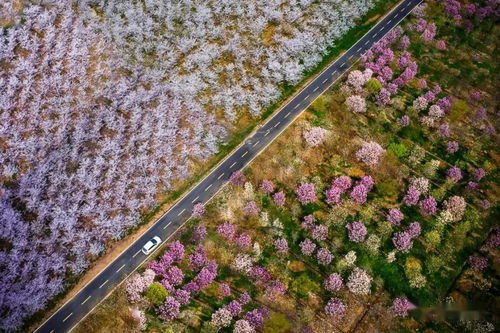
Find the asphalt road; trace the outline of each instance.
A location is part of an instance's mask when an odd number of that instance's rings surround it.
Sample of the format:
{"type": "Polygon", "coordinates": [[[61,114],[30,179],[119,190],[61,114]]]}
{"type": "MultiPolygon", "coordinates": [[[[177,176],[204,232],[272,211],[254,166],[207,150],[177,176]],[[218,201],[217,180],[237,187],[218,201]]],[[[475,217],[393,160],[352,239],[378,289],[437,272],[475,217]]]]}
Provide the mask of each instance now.
{"type": "Polygon", "coordinates": [[[351,48],[328,67],[305,87],[278,112],[264,124],[196,186],[180,200],[140,237],[123,252],[77,294],[60,308],[34,332],[68,332],[97,305],[121,282],[141,265],[148,258],[141,251],[142,246],[150,239],[155,236],[159,236],[164,242],[189,218],[193,205],[199,202],[207,202],[226,183],[233,172],[242,168],[261,152],[309,106],[314,100],[331,86],[340,76],[344,74],[359,57],[393,28],[423,0],[404,0],[367,33],[351,48]]]}

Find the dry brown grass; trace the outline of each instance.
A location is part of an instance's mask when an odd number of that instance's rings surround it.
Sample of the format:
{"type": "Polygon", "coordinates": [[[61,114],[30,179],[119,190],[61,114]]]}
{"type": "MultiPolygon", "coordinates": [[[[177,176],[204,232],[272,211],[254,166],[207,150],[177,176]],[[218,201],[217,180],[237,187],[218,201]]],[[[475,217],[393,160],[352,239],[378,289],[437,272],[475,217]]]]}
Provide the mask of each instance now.
{"type": "Polygon", "coordinates": [[[114,292],[98,307],[87,316],[79,325],[74,328],[73,332],[78,333],[101,333],[112,333],[139,332],[136,328],[136,322],[131,315],[126,295],[124,288],[120,287],[114,292]]]}

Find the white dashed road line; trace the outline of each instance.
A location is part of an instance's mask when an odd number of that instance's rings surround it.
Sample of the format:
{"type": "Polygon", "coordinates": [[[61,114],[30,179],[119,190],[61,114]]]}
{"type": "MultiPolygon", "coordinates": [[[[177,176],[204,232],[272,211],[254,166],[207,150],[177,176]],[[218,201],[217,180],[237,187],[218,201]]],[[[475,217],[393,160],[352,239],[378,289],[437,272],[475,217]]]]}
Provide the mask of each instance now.
{"type": "Polygon", "coordinates": [[[191,203],[193,203],[199,199],[199,196],[198,196],[194,199],[193,199],[191,203]]]}
{"type": "Polygon", "coordinates": [[[244,157],[248,152],[247,150],[241,157],[244,157]]]}
{"type": "Polygon", "coordinates": [[[235,167],[233,166],[238,162],[233,162],[230,167],[231,168],[235,167]]]}
{"type": "Polygon", "coordinates": [[[223,173],[219,175],[217,179],[219,180],[220,179],[223,177],[224,173],[223,173]]]}
{"type": "Polygon", "coordinates": [[[125,266],[125,264],[124,264],[115,272],[117,273],[121,271],[125,266]]]}
{"type": "Polygon", "coordinates": [[[81,304],[82,305],[86,303],[91,297],[92,296],[88,296],[81,304]]]}
{"type": "Polygon", "coordinates": [[[177,216],[179,216],[183,214],[186,210],[186,208],[184,208],[180,213],[179,212],[177,216]]]}
{"type": "Polygon", "coordinates": [[[99,286],[99,289],[103,287],[109,280],[110,279],[107,280],[99,286]]]}
{"type": "Polygon", "coordinates": [[[142,251],[140,250],[136,252],[132,257],[133,258],[134,258],[142,251]]]}
{"type": "Polygon", "coordinates": [[[64,322],[72,316],[73,312],[72,312],[61,321],[64,322]]]}
{"type": "Polygon", "coordinates": [[[212,187],[213,184],[210,184],[210,185],[206,187],[204,191],[206,192],[210,187],[212,187]]]}
{"type": "Polygon", "coordinates": [[[169,221],[163,228],[165,230],[172,222],[173,221],[169,221]]]}

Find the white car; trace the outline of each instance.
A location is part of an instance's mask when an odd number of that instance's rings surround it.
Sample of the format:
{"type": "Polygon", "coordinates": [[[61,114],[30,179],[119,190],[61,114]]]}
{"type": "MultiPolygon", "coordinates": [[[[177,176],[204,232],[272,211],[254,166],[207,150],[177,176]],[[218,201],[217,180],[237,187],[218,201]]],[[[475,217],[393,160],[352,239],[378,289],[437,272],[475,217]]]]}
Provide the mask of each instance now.
{"type": "Polygon", "coordinates": [[[142,251],[145,255],[149,255],[151,253],[160,245],[161,241],[161,240],[157,235],[150,240],[143,246],[142,251]]]}

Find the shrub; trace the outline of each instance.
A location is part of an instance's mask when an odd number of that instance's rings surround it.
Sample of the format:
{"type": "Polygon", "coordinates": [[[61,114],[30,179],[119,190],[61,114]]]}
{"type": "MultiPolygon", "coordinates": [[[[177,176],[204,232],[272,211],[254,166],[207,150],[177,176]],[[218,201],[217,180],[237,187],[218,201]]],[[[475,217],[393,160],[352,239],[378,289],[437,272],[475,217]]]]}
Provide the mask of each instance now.
{"type": "Polygon", "coordinates": [[[372,94],[378,94],[382,88],[382,84],[376,78],[372,78],[367,81],[366,86],[367,90],[372,94]]]}
{"type": "Polygon", "coordinates": [[[387,148],[388,151],[392,153],[398,158],[400,158],[400,159],[408,156],[409,154],[409,149],[402,143],[391,143],[387,148]]]}
{"type": "Polygon", "coordinates": [[[156,306],[157,306],[163,303],[168,296],[169,295],[165,287],[160,284],[156,282],[152,284],[146,289],[145,296],[150,302],[156,306]]]}

